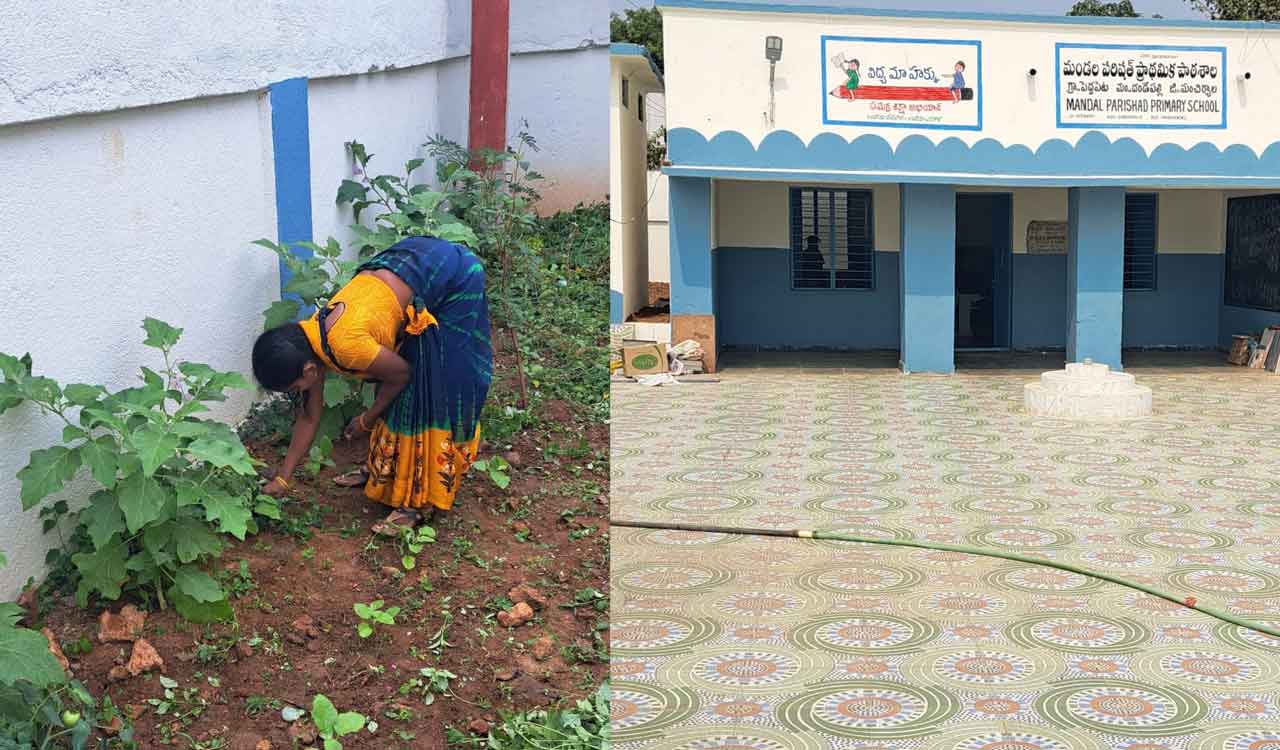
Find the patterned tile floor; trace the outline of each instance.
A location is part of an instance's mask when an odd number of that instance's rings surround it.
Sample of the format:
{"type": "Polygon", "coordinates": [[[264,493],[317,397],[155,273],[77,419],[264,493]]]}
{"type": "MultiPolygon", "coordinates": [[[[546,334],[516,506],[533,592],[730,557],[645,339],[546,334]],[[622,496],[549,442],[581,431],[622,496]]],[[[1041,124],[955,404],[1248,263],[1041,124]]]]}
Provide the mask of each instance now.
{"type": "MultiPolygon", "coordinates": [[[[1280,642],[1123,587],[1042,567],[988,558],[873,545],[617,528],[611,541],[615,743],[622,748],[852,748],[1273,750],[1280,747],[1280,642]]],[[[1035,358],[977,358],[959,375],[905,377],[874,359],[782,356],[730,360],[720,383],[648,389],[627,385],[614,387],[612,517],[749,527],[843,529],[862,535],[924,539],[1031,553],[1114,572],[1280,627],[1280,422],[1271,415],[1280,379],[1189,355],[1129,356],[1128,369],[1154,390],[1155,416],[1121,425],[1089,426],[1021,414],[1022,386],[1058,363],[1035,358]]]]}

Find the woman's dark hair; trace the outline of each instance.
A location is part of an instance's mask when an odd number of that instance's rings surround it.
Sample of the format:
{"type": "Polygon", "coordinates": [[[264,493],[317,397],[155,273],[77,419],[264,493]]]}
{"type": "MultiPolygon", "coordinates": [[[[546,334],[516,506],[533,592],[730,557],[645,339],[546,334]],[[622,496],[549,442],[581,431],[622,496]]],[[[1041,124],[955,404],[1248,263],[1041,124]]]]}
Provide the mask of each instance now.
{"type": "Polygon", "coordinates": [[[296,380],[302,376],[305,363],[317,360],[305,333],[299,324],[291,323],[268,330],[260,335],[253,346],[252,365],[255,378],[262,387],[275,392],[284,392],[296,380]]]}

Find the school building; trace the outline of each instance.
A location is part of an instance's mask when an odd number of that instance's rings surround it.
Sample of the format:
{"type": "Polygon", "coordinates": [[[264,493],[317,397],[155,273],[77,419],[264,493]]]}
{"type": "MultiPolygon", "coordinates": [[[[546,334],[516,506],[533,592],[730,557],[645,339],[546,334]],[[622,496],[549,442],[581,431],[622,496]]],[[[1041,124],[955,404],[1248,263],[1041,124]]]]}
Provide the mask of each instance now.
{"type": "Polygon", "coordinates": [[[957,349],[1065,350],[1069,362],[1088,358],[1119,368],[1126,348],[1220,348],[1234,335],[1280,323],[1280,73],[1265,42],[1276,41],[1275,27],[1265,24],[884,10],[713,0],[658,0],[663,13],[668,157],[672,340],[698,339],[709,357],[727,349],[897,350],[905,372],[952,372],[957,349]]]}

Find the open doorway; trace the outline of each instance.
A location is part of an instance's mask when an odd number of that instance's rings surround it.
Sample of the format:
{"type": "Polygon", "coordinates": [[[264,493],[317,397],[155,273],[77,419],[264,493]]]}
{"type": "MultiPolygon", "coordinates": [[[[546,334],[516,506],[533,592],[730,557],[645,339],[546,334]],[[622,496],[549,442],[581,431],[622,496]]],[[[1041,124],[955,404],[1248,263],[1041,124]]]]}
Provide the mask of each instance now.
{"type": "Polygon", "coordinates": [[[955,304],[955,340],[957,349],[1007,349],[1010,345],[1010,309],[1011,221],[1012,195],[1005,193],[957,194],[955,267],[956,273],[955,304]]]}

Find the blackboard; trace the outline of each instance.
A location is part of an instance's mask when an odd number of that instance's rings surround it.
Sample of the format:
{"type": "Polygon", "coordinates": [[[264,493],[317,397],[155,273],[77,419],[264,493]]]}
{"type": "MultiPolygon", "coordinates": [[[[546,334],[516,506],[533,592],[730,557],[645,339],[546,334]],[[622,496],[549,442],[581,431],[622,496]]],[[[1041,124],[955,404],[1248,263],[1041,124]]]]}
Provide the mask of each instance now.
{"type": "Polygon", "coordinates": [[[1229,199],[1227,213],[1226,262],[1224,285],[1224,303],[1228,306],[1259,309],[1280,312],[1280,193],[1229,199]]]}

